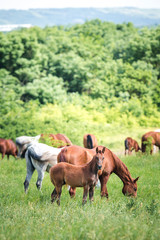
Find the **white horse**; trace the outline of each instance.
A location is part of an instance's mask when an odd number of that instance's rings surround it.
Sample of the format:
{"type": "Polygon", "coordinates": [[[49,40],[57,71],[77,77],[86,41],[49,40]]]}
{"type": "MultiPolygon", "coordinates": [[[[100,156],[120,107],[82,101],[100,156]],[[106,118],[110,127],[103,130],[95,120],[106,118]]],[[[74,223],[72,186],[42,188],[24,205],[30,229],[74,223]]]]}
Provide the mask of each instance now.
{"type": "Polygon", "coordinates": [[[57,165],[57,157],[60,152],[62,148],[57,148],[51,147],[45,144],[39,143],[38,142],[40,135],[39,135],[35,137],[32,137],[23,136],[16,138],[16,143],[18,147],[19,151],[19,155],[20,157],[24,157],[25,155],[27,172],[26,178],[24,184],[24,189],[26,194],[27,192],[31,178],[35,170],[36,169],[38,173],[38,177],[37,180],[36,185],[38,189],[41,189],[42,185],[42,179],[43,181],[45,171],[49,172],[50,167],[55,165],[56,163],[57,165]]]}
{"type": "Polygon", "coordinates": [[[31,143],[27,150],[25,154],[27,170],[27,173],[26,178],[24,183],[24,187],[26,194],[29,186],[29,183],[33,174],[34,170],[36,169],[38,173],[38,176],[36,184],[37,188],[40,190],[42,186],[42,179],[43,181],[45,171],[49,172],[49,169],[56,164],[57,164],[57,157],[60,152],[62,148],[57,148],[51,147],[45,144],[39,143],[33,142],[35,143],[31,143]]]}

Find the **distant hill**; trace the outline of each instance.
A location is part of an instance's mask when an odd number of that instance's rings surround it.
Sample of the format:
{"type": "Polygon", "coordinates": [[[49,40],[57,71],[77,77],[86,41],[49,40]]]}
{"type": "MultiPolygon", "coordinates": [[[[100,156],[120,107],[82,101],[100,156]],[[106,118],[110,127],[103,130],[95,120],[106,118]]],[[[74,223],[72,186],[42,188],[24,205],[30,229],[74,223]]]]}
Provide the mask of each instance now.
{"type": "Polygon", "coordinates": [[[91,20],[97,18],[103,21],[108,21],[116,23],[132,22],[135,26],[139,27],[144,26],[151,26],[160,24],[160,9],[147,9],[129,8],[75,8],[53,9],[40,9],[18,10],[0,10],[0,25],[4,25],[17,24],[17,25],[24,24],[30,24],[34,26],[36,25],[40,27],[50,26],[57,25],[70,25],[78,23],[83,23],[87,20],[91,20]]]}

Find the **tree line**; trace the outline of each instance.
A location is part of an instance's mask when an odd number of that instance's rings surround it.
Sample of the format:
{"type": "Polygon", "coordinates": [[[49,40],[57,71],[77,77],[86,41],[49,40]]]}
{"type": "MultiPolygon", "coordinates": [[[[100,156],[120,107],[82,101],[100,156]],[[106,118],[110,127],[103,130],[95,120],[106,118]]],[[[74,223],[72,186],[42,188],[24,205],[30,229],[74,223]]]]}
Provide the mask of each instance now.
{"type": "Polygon", "coordinates": [[[96,20],[88,21],[81,25],[79,24],[70,27],[58,26],[41,28],[37,27],[32,27],[29,29],[22,29],[6,33],[0,33],[0,70],[1,98],[0,102],[1,106],[1,126],[4,130],[6,122],[11,118],[11,112],[20,112],[25,114],[27,109],[31,113],[31,106],[36,105],[39,109],[48,104],[57,104],[62,107],[62,104],[69,102],[73,104],[78,103],[83,108],[88,109],[88,102],[95,102],[94,108],[98,111],[107,107],[109,112],[114,108],[123,113],[131,114],[137,118],[143,115],[147,117],[154,116],[155,120],[159,116],[160,104],[160,26],[149,28],[136,28],[132,23],[116,24],[108,22],[103,22],[97,19],[96,20]]]}

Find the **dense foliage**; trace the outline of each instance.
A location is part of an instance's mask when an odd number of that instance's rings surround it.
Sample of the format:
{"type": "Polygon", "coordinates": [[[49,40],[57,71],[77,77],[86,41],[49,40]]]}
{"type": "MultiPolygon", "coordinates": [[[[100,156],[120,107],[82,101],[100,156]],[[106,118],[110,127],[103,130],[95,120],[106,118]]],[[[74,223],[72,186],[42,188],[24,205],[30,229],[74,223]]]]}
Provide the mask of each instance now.
{"type": "Polygon", "coordinates": [[[136,124],[142,126],[158,126],[160,117],[160,26],[153,28],[145,28],[139,29],[134,27],[132,23],[124,24],[115,24],[101,21],[97,19],[80,25],[75,25],[71,27],[46,27],[43,29],[36,27],[10,32],[6,34],[0,32],[0,91],[1,97],[0,101],[1,107],[0,112],[1,116],[1,137],[9,137],[14,138],[18,135],[30,134],[31,135],[43,132],[50,132],[54,133],[58,131],[68,134],[69,137],[73,136],[72,132],[68,133],[66,125],[68,124],[78,130],[80,126],[85,132],[89,122],[90,126],[89,130],[96,129],[97,124],[109,124],[118,122],[122,125],[129,126],[136,124]]]}

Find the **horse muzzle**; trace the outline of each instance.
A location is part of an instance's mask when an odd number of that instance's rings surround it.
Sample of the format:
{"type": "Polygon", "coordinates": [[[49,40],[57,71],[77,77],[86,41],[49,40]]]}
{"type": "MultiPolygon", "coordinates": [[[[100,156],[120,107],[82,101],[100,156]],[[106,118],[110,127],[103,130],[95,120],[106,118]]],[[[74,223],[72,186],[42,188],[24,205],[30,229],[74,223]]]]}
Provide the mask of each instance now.
{"type": "Polygon", "coordinates": [[[98,170],[101,170],[102,169],[102,165],[98,165],[98,170]]]}

